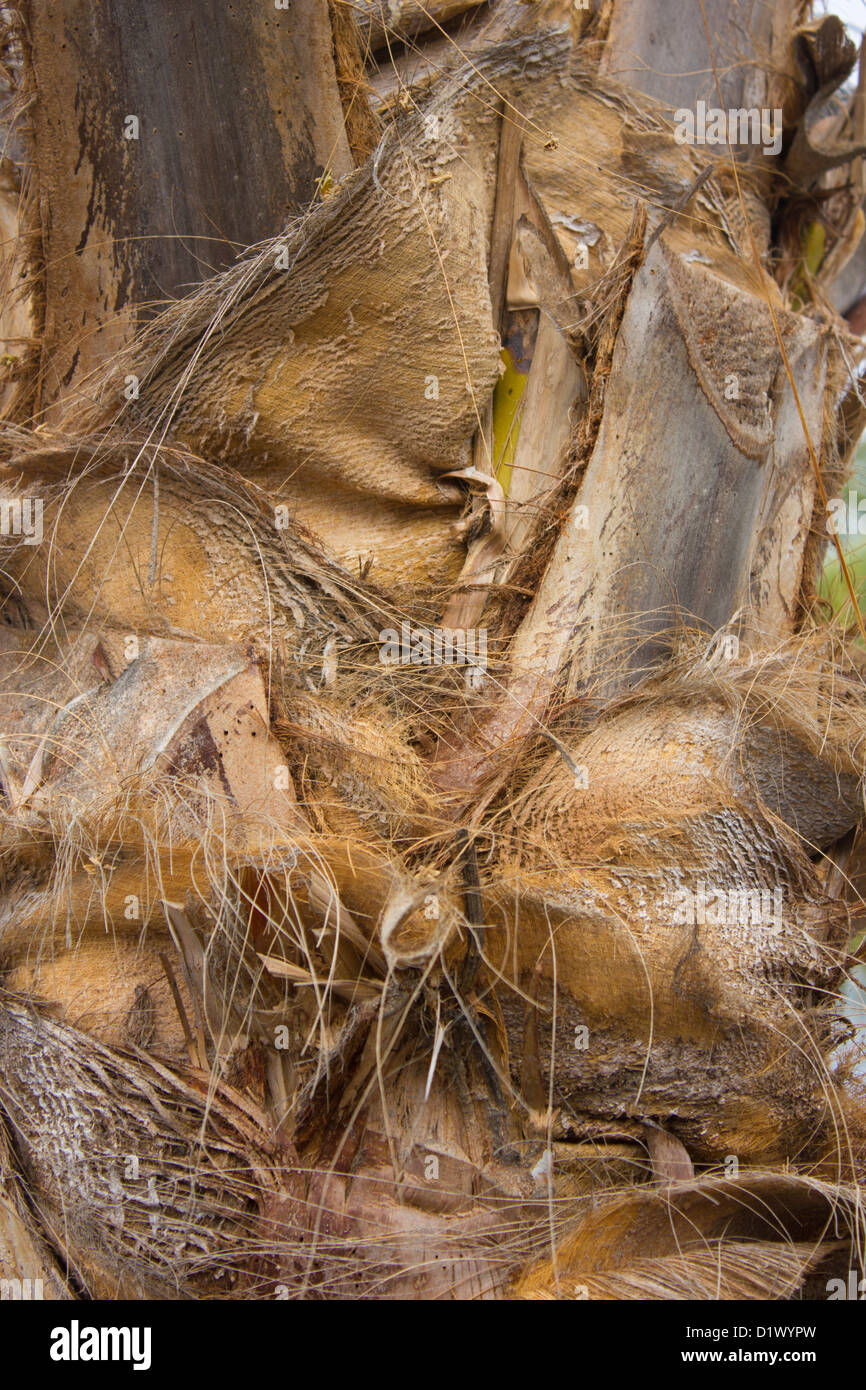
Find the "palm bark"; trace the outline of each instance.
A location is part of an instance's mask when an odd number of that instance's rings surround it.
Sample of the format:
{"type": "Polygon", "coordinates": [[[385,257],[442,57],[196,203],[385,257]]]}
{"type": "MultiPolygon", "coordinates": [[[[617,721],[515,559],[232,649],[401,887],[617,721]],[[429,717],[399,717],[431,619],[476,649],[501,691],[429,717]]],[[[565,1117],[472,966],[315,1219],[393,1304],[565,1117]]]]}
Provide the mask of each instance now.
{"type": "Polygon", "coordinates": [[[789,6],[705,5],[666,29],[654,4],[427,6],[345,3],[184,11],[159,3],[130,28],[112,8],[30,3],[23,38],[42,246],[36,417],[3,427],[6,490],[43,503],[43,543],[4,536],[2,965],[0,1266],[6,1278],[44,1275],[59,1296],[685,1297],[807,1297],[852,1263],[866,1127],[856,1084],[835,1069],[844,1028],[835,1002],[850,959],[846,864],[862,818],[863,652],[813,603],[825,509],[857,430],[856,343],[830,304],[863,218],[843,171],[858,167],[858,122],[839,109],[826,146],[815,110],[855,61],[834,23],[795,34],[789,6]],[[725,75],[719,105],[782,108],[787,138],[778,160],[676,143],[670,111],[717,97],[711,56],[725,75]],[[478,682],[447,666],[381,661],[383,631],[483,626],[490,663],[478,682]],[[773,905],[773,921],[676,914],[708,888],[773,905]],[[821,221],[825,264],[806,264],[803,233],[821,221]],[[129,114],[140,116],[139,142],[122,137],[129,114]],[[843,1239],[822,1240],[833,1211],[843,1239]]]}

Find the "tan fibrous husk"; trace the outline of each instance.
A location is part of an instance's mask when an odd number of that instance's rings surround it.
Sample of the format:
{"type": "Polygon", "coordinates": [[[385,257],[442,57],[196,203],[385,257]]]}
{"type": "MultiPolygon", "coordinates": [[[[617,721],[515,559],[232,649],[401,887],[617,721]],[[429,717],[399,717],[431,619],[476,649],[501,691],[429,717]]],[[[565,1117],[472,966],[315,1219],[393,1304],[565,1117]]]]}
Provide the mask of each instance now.
{"type": "Polygon", "coordinates": [[[255,1219],[263,1190],[273,1183],[273,1162],[264,1133],[249,1103],[208,1086],[206,1078],[182,1081],[151,1057],[126,1057],[39,1013],[32,1007],[7,995],[0,1006],[0,1046],[4,1075],[3,1113],[26,1176],[29,1196],[43,1225],[66,1251],[72,1281],[95,1296],[182,1297],[220,1289],[240,1288],[258,1249],[255,1219]]]}
{"type": "Polygon", "coordinates": [[[828,1279],[840,1276],[845,1284],[849,1270],[862,1261],[863,1224],[857,1189],[792,1175],[754,1171],[735,1180],[710,1176],[661,1191],[642,1188],[604,1200],[564,1235],[553,1257],[529,1266],[514,1286],[513,1297],[530,1299],[787,1299],[798,1296],[827,1297],[828,1279]],[[820,1269],[818,1288],[809,1290],[809,1276],[820,1269]]]}
{"type": "Polygon", "coordinates": [[[821,853],[854,829],[862,815],[862,751],[866,720],[860,671],[818,634],[736,662],[718,661],[718,646],[690,643],[655,680],[607,709],[580,733],[559,721],[560,751],[545,754],[533,773],[516,776],[491,824],[495,851],[483,885],[491,924],[486,939],[488,960],[515,992],[500,995],[513,1057],[526,1054],[528,993],[539,1009],[541,1078],[554,1065],[556,1094],[567,1116],[644,1114],[673,1127],[704,1162],[732,1153],[760,1162],[803,1151],[818,1126],[837,1123],[839,1105],[826,1060],[843,1033],[834,1002],[847,965],[850,909],[828,882],[830,863],[821,853]]]}

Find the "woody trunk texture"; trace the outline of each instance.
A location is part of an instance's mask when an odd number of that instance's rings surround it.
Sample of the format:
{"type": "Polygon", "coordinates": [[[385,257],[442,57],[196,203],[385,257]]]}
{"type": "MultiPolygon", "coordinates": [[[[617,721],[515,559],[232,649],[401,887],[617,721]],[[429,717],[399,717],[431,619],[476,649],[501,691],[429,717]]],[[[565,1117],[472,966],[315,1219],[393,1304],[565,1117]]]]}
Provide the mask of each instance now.
{"type": "Polygon", "coordinates": [[[46,1297],[83,1298],[817,1298],[860,1264],[866,1121],[858,1050],[840,1000],[856,955],[866,716],[863,625],[853,584],[841,613],[817,597],[828,529],[863,422],[855,305],[866,284],[862,107],[855,47],[839,22],[780,0],[694,0],[672,25],[665,2],[331,0],[124,7],[30,0],[10,17],[5,52],[2,470],[0,1037],[0,1275],[42,1281],[46,1297]]]}

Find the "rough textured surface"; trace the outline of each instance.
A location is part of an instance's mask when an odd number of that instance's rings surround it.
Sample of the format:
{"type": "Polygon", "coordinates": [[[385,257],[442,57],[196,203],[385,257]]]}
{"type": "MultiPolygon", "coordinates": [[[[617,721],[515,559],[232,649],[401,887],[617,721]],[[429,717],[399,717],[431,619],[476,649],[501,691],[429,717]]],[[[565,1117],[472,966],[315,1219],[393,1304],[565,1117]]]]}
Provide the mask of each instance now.
{"type": "MultiPolygon", "coordinates": [[[[76,1032],[14,1002],[0,1006],[0,1060],[5,1078],[4,1113],[34,1201],[49,1227],[63,1221],[74,1276],[103,1297],[116,1296],[117,1285],[112,1276],[112,1256],[125,1251],[128,1289],[139,1297],[189,1295],[209,1272],[225,1275],[225,1241],[236,1241],[238,1254],[253,1232],[258,1191],[268,1168],[263,1132],[236,1099],[211,1096],[193,1081],[181,1081],[151,1059],[136,1066],[76,1032]],[[203,1148],[198,1127],[207,1124],[207,1141],[203,1148]]],[[[242,1256],[227,1277],[235,1284],[242,1267],[242,1256]]]]}
{"type": "Polygon", "coordinates": [[[45,401],[72,395],[89,372],[125,341],[143,305],[177,296],[234,260],[239,249],[278,233],[287,219],[304,211],[326,166],[336,178],[352,169],[335,78],[327,0],[306,0],[295,14],[249,0],[229,6],[210,0],[191,6],[172,0],[156,0],[134,11],[114,0],[96,7],[84,0],[32,1],[26,6],[37,96],[36,127],[45,258],[49,265],[43,362],[45,401]],[[125,137],[128,116],[138,118],[138,139],[125,137]],[[231,107],[229,123],[209,115],[231,107]]]}
{"type": "MultiPolygon", "coordinates": [[[[861,1171],[866,1123],[834,1060],[850,921],[841,892],[851,834],[861,818],[866,712],[860,659],[800,607],[813,475],[766,302],[774,303],[817,451],[830,455],[840,375],[820,308],[794,315],[761,268],[751,269],[723,163],[696,188],[705,153],[675,145],[662,108],[598,75],[594,62],[612,7],[584,17],[557,0],[531,5],[497,4],[487,50],[436,73],[430,50],[356,172],[321,183],[312,209],[172,309],[105,368],[98,407],[66,414],[65,432],[3,430],[3,485],[14,495],[45,500],[44,538],[6,536],[0,659],[0,1072],[0,1268],[20,1256],[19,1221],[29,1212],[32,1259],[50,1243],[76,1295],[363,1297],[614,1296],[795,1296],[837,1260],[852,1268],[846,1237],[823,1241],[830,1204],[850,1218],[845,1176],[861,1171]],[[470,690],[459,669],[380,660],[381,627],[441,615],[459,566],[488,551],[508,580],[469,595],[493,630],[489,668],[470,690]],[[529,378],[515,458],[495,481],[489,439],[502,315],[529,378]]],[[[750,169],[745,195],[763,253],[774,230],[766,186],[750,169]]],[[[337,74],[344,114],[360,70],[355,49],[337,74]]],[[[96,221],[75,203],[85,260],[96,221]]]]}
{"type": "Polygon", "coordinates": [[[323,554],[317,541],[270,497],[229,470],[216,468],[184,450],[136,445],[97,437],[21,455],[10,470],[11,493],[25,493],[38,477],[42,488],[44,544],[31,548],[13,536],[3,536],[1,545],[23,601],[43,607],[61,605],[70,623],[93,619],[140,639],[147,634],[223,642],[255,639],[279,649],[297,645],[308,627],[320,653],[329,635],[358,640],[372,636],[378,626],[358,604],[357,595],[365,587],[323,554]]]}

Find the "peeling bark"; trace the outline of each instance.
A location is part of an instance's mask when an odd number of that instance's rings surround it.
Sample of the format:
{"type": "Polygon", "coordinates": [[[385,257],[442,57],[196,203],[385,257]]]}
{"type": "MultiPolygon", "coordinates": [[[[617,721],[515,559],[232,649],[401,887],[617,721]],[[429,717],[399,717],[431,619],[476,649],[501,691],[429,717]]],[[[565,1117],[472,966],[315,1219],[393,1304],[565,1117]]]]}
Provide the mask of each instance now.
{"type": "Polygon", "coordinates": [[[26,14],[36,99],[34,132],[46,274],[46,324],[43,345],[43,404],[75,398],[88,374],[129,339],[138,320],[162,301],[179,296],[234,260],[240,249],[278,233],[289,218],[304,212],[325,169],[337,180],[352,168],[336,81],[327,0],[307,0],[296,16],[256,3],[185,6],[161,0],[133,13],[109,0],[95,7],[77,0],[52,5],[33,0],[26,14]],[[230,109],[233,117],[227,124],[218,113],[230,109]]]}

